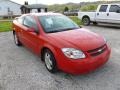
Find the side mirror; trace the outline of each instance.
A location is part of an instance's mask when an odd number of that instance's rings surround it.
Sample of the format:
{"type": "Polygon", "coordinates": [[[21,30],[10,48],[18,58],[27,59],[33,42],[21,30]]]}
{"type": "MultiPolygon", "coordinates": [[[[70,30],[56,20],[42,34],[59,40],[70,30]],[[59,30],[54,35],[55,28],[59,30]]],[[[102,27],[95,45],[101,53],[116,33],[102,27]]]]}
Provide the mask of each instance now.
{"type": "Polygon", "coordinates": [[[120,13],[120,10],[117,10],[116,13],[120,13]]]}

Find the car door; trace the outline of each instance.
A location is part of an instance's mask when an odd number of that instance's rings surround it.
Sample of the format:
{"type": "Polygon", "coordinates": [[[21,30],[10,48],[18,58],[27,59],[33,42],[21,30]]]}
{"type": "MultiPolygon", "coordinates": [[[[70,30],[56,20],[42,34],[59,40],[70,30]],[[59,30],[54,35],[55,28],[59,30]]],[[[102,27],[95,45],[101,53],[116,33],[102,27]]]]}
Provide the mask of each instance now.
{"type": "Polygon", "coordinates": [[[107,14],[108,10],[107,12],[108,6],[109,5],[101,5],[99,8],[99,10],[97,10],[96,15],[96,21],[99,22],[107,22],[107,14]]]}
{"type": "Polygon", "coordinates": [[[37,23],[34,17],[29,15],[27,16],[25,16],[23,23],[24,26],[22,32],[22,43],[31,50],[36,53],[37,53],[37,52],[39,45],[40,40],[39,39],[39,34],[38,36],[39,29],[37,25],[37,23]],[[32,30],[34,31],[31,31],[32,30]]]}
{"type": "Polygon", "coordinates": [[[19,38],[20,42],[22,42],[22,38],[21,34],[23,33],[21,33],[23,29],[23,23],[24,17],[20,17],[14,21],[18,22],[14,25],[16,27],[12,28],[15,30],[17,35],[19,38]]]}
{"type": "Polygon", "coordinates": [[[106,18],[108,19],[109,23],[119,23],[120,25],[120,6],[116,5],[110,5],[109,14],[110,15],[106,18]]]}

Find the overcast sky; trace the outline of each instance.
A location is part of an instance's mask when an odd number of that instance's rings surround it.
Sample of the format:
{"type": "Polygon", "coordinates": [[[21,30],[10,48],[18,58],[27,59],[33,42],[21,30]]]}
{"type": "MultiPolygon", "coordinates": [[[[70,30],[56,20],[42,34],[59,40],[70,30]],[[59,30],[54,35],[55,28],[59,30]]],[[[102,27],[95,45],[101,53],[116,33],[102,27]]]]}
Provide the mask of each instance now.
{"type": "MultiPolygon", "coordinates": [[[[10,0],[16,2],[20,4],[24,4],[24,1],[28,1],[30,3],[28,4],[33,4],[38,3],[51,5],[52,4],[61,4],[70,2],[77,3],[86,1],[90,2],[95,1],[112,1],[110,0],[10,0]]],[[[116,1],[118,0],[113,0],[116,1]]]]}

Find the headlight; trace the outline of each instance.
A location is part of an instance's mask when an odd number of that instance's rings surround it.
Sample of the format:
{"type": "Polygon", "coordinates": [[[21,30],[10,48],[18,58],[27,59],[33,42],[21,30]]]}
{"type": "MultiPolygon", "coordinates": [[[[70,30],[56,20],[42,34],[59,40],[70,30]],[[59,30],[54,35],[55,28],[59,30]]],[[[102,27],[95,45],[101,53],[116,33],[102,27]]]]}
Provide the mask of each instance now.
{"type": "Polygon", "coordinates": [[[73,48],[62,48],[62,51],[66,57],[73,59],[78,59],[85,58],[85,54],[80,50],[77,50],[73,48]]]}

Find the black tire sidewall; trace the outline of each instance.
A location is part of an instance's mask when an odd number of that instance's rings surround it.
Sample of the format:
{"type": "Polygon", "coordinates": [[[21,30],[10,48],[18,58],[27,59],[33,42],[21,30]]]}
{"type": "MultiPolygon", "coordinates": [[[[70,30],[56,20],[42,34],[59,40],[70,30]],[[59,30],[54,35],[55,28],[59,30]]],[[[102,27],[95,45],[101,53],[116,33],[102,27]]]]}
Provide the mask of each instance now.
{"type": "Polygon", "coordinates": [[[84,17],[82,20],[83,24],[86,26],[90,25],[90,19],[88,17],[84,17]],[[84,19],[87,19],[88,20],[86,24],[84,21],[84,19]]]}
{"type": "Polygon", "coordinates": [[[52,62],[52,69],[51,70],[47,68],[46,62],[45,65],[45,66],[49,72],[53,73],[57,72],[57,67],[55,58],[52,52],[48,49],[47,48],[44,52],[43,56],[44,62],[45,62],[45,53],[49,53],[50,54],[50,58],[52,62]]]}
{"type": "Polygon", "coordinates": [[[14,31],[13,35],[14,39],[14,43],[18,46],[21,46],[22,45],[21,42],[20,42],[18,37],[16,33],[14,31]],[[18,42],[17,44],[15,40],[15,36],[16,34],[17,42],[18,42]]]}

